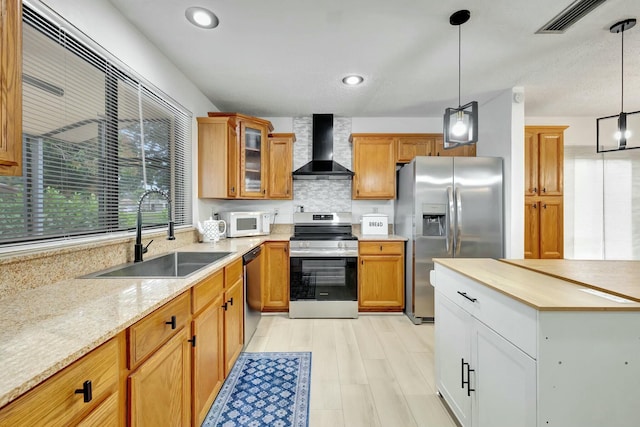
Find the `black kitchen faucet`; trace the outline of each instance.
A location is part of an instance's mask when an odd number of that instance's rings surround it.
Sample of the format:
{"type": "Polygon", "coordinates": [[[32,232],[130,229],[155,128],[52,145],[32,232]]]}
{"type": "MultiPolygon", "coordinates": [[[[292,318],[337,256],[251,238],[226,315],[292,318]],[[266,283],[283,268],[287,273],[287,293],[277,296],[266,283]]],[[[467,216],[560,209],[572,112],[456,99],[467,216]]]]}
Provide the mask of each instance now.
{"type": "Polygon", "coordinates": [[[140,198],[138,202],[136,234],[136,242],[134,246],[135,257],[134,262],[143,262],[143,254],[147,252],[149,246],[153,240],[152,240],[145,246],[142,245],[142,213],[141,208],[144,198],[150,194],[157,193],[166,199],[168,203],[168,235],[167,240],[175,240],[174,231],[174,221],[172,221],[171,199],[169,198],[168,194],[158,189],[149,189],[140,198]]]}

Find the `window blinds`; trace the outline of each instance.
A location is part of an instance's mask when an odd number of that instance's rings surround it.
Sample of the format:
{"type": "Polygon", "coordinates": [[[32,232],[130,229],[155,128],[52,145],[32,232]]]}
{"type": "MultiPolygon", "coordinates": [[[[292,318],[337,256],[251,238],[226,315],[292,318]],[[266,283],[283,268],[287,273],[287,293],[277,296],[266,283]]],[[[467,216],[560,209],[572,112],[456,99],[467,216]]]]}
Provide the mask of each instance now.
{"type": "MultiPolygon", "coordinates": [[[[191,175],[188,166],[191,160],[191,115],[161,92],[130,71],[107,53],[100,54],[101,48],[76,30],[71,34],[65,24],[46,19],[28,6],[23,6],[23,143],[24,177],[0,177],[0,244],[37,241],[116,232],[135,228],[138,199],[147,189],[156,188],[169,194],[176,225],[191,225],[191,175]]],[[[164,198],[151,195],[142,203],[144,227],[166,226],[168,206],[164,198]]]]}

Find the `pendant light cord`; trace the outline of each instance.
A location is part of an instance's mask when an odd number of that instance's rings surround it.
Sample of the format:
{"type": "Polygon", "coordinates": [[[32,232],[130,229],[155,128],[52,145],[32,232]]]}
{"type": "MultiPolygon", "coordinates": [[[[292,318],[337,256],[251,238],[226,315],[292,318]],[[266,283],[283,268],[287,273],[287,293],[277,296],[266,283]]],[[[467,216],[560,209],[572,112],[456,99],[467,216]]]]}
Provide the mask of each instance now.
{"type": "Polygon", "coordinates": [[[624,112],[624,27],[621,31],[621,112],[624,112]]]}
{"type": "Polygon", "coordinates": [[[461,106],[461,25],[458,25],[459,33],[459,39],[458,60],[459,64],[458,71],[458,79],[459,109],[461,106]]]}

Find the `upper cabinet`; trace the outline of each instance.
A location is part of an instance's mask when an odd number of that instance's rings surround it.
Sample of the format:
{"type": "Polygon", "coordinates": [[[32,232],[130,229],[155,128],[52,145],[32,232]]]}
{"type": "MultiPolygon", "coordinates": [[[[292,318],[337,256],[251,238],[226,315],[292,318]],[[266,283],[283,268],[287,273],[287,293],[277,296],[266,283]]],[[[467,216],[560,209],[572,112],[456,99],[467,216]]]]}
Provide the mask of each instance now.
{"type": "Polygon", "coordinates": [[[198,117],[198,150],[199,198],[218,198],[227,199],[231,198],[260,199],[267,197],[267,183],[268,147],[267,136],[273,129],[272,124],[266,120],[237,113],[208,113],[209,117],[198,117]]]}
{"type": "Polygon", "coordinates": [[[436,156],[457,157],[476,157],[476,143],[463,145],[453,148],[448,149],[444,149],[443,137],[444,136],[440,135],[436,142],[436,156]]]}
{"type": "Polygon", "coordinates": [[[542,196],[563,195],[563,133],[567,126],[525,126],[525,196],[542,196]]]}
{"type": "Polygon", "coordinates": [[[396,138],[396,163],[407,163],[417,156],[432,156],[436,155],[436,143],[438,139],[442,140],[442,134],[404,134],[396,138]]]}
{"type": "Polygon", "coordinates": [[[353,145],[353,170],[354,174],[352,186],[352,199],[395,199],[395,157],[396,153],[395,138],[387,134],[352,134],[350,140],[353,145]]]}
{"type": "Polygon", "coordinates": [[[17,176],[22,175],[22,49],[22,17],[20,0],[0,0],[0,175],[8,175],[17,176]]]}
{"type": "Polygon", "coordinates": [[[292,177],[293,155],[293,144],[295,141],[295,134],[291,133],[276,133],[269,135],[268,142],[268,177],[267,194],[269,199],[292,199],[293,191],[292,177]]]}

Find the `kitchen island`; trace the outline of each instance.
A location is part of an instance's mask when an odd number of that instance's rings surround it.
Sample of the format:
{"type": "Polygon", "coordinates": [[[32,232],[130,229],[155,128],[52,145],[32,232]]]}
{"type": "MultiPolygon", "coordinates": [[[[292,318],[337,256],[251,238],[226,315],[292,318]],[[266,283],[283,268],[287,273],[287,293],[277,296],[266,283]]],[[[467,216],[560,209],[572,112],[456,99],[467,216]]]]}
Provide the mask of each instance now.
{"type": "MultiPolygon", "coordinates": [[[[436,326],[435,341],[437,389],[462,426],[544,426],[581,427],[610,425],[619,427],[639,425],[635,406],[640,397],[640,304],[634,297],[633,289],[621,291],[617,283],[625,278],[619,271],[615,281],[597,280],[597,288],[582,284],[575,274],[566,281],[562,276],[559,263],[555,263],[555,277],[517,265],[520,261],[506,262],[489,259],[437,259],[433,280],[436,292],[436,326]]],[[[605,273],[610,264],[592,261],[590,268],[605,273]]],[[[574,266],[576,272],[587,271],[585,266],[574,266]]],[[[635,280],[635,276],[628,276],[627,282],[635,280]]]]}

